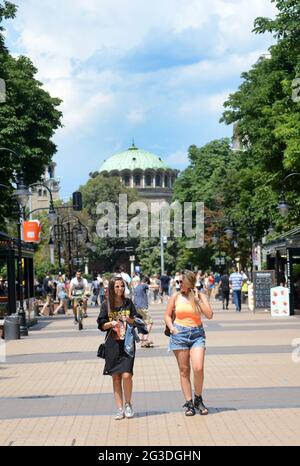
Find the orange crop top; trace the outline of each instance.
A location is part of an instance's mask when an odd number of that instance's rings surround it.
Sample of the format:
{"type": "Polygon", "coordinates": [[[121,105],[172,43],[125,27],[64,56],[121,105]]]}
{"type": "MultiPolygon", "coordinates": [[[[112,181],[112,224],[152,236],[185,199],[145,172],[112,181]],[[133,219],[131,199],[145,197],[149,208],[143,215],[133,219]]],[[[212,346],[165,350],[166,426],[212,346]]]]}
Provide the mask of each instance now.
{"type": "Polygon", "coordinates": [[[182,295],[179,295],[176,300],[175,305],[175,323],[181,326],[188,327],[197,327],[202,325],[201,314],[195,311],[192,306],[188,299],[183,297],[182,295]]]}

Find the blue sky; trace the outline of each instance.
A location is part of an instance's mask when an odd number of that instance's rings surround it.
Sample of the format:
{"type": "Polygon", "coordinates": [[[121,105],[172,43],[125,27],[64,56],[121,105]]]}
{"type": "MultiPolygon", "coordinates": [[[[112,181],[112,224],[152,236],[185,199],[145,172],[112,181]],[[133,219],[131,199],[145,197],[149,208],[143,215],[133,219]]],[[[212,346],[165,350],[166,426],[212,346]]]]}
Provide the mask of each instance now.
{"type": "Polygon", "coordinates": [[[231,136],[232,128],[219,124],[223,104],[230,92],[235,91],[240,83],[240,74],[250,68],[262,54],[266,53],[273,40],[270,35],[258,36],[252,33],[254,19],[258,16],[275,17],[275,7],[269,0],[165,0],[24,0],[14,0],[19,6],[17,18],[6,25],[7,44],[11,52],[17,55],[21,53],[30,57],[39,71],[38,76],[51,95],[63,98],[64,126],[54,137],[59,150],[55,156],[57,174],[61,179],[61,197],[66,198],[88,179],[89,172],[99,169],[104,159],[130,146],[133,136],[138,147],[157,153],[172,167],[182,169],[187,166],[187,149],[192,143],[201,146],[213,139],[231,136]]]}

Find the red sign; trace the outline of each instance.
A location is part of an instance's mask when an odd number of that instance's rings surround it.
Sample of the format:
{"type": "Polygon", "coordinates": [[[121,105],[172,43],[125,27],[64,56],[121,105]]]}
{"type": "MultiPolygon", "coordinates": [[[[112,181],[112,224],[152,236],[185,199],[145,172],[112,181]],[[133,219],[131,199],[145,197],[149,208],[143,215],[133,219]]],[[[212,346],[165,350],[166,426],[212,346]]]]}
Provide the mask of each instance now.
{"type": "Polygon", "coordinates": [[[25,221],[23,222],[24,240],[26,242],[35,243],[39,243],[41,238],[40,239],[42,228],[41,223],[37,220],[33,220],[29,221],[25,221]]]}

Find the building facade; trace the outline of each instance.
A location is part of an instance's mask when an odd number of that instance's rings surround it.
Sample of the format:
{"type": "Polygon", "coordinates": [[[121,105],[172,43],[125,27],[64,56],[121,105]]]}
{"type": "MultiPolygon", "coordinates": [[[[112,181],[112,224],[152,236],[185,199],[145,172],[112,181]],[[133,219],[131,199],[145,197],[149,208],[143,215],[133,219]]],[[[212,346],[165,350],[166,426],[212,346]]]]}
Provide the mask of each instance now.
{"type": "MultiPolygon", "coordinates": [[[[48,191],[45,187],[37,185],[31,188],[31,194],[29,202],[29,210],[31,211],[37,209],[45,208],[49,208],[50,202],[50,196],[48,191]]],[[[60,192],[60,185],[59,180],[56,179],[55,174],[55,169],[56,165],[53,161],[46,169],[42,180],[40,181],[44,184],[50,189],[52,193],[53,201],[56,201],[60,199],[59,190],[60,192]]]]}
{"type": "Polygon", "coordinates": [[[115,154],[103,163],[99,170],[99,174],[106,176],[118,176],[125,187],[135,188],[142,199],[149,202],[160,202],[162,201],[171,202],[174,184],[179,172],[167,166],[163,160],[159,156],[136,147],[134,143],[128,150],[115,154]]]}

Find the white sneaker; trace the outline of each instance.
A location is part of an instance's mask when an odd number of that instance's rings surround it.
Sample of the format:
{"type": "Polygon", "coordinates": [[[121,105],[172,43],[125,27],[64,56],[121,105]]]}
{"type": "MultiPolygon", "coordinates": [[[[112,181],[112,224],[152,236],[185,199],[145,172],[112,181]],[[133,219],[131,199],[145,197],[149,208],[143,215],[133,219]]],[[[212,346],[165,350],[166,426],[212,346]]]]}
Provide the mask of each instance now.
{"type": "Polygon", "coordinates": [[[132,418],[134,416],[134,412],[132,408],[132,405],[129,403],[125,403],[125,417],[128,418],[132,418]]]}
{"type": "Polygon", "coordinates": [[[125,418],[123,417],[125,417],[123,408],[118,408],[118,409],[115,415],[114,419],[117,420],[121,420],[125,418]]]}

